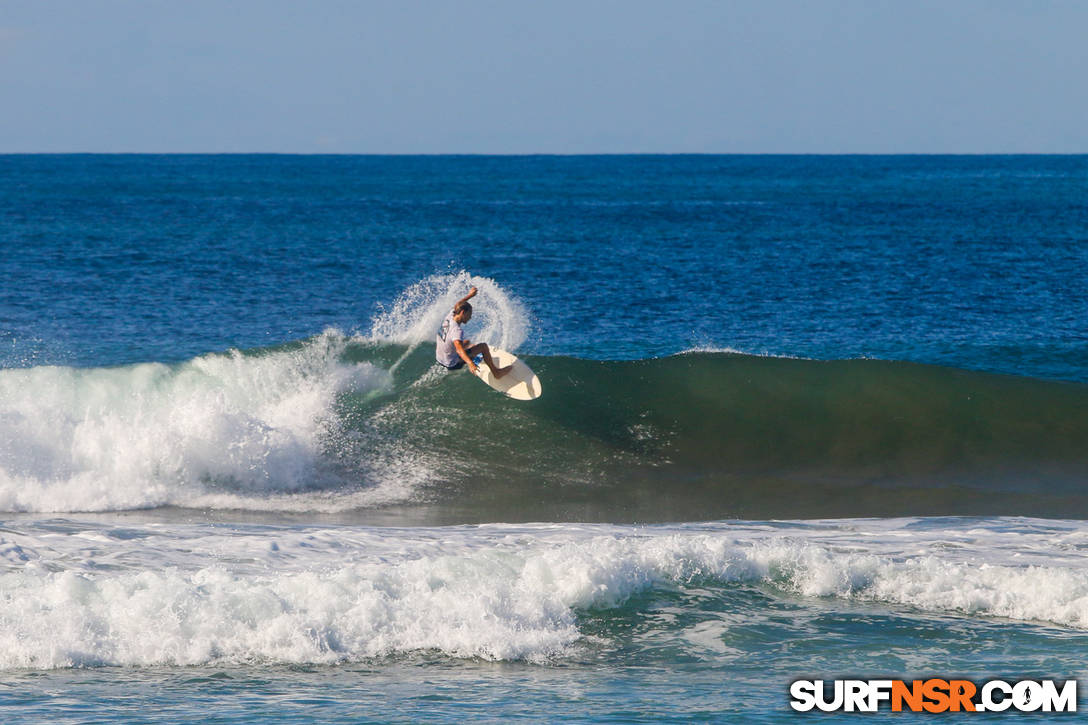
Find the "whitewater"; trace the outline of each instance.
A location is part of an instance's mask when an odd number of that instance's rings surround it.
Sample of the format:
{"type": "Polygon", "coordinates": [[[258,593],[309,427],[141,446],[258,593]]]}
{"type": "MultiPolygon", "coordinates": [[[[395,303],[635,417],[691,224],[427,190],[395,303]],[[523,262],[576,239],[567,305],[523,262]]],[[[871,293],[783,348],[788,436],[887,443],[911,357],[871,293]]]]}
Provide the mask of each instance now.
{"type": "MultiPolygon", "coordinates": [[[[906,606],[920,617],[953,615],[1008,619],[1067,628],[1082,642],[1088,633],[1088,525],[1022,519],[927,522],[919,519],[627,526],[545,524],[406,529],[364,527],[153,525],[37,520],[0,533],[0,580],[5,626],[0,637],[0,668],[5,670],[107,666],[219,666],[251,663],[332,664],[430,652],[458,658],[556,663],[583,658],[601,643],[578,628],[587,611],[601,615],[630,606],[633,599],[664,591],[696,612],[706,591],[762,589],[766,596],[796,605],[835,599],[881,607],[906,606]]],[[[666,634],[678,646],[704,629],[675,625],[666,634]]],[[[715,632],[726,637],[742,620],[711,618],[715,632]]]]}
{"type": "Polygon", "coordinates": [[[0,580],[0,721],[12,723],[545,721],[608,722],[781,722],[790,719],[789,684],[800,678],[1088,678],[1088,368],[1083,157],[573,157],[569,158],[223,157],[59,157],[0,157],[0,580]],[[445,313],[473,285],[480,290],[467,336],[518,352],[545,383],[541,399],[515,404],[468,375],[434,366],[434,335],[445,313]]]}
{"type": "MultiPolygon", "coordinates": [[[[421,461],[399,460],[396,441],[386,440],[380,451],[371,446],[361,458],[337,467],[350,454],[359,454],[361,431],[346,431],[339,409],[347,396],[362,402],[393,391],[395,372],[409,355],[428,342],[461,289],[476,284],[482,291],[476,303],[483,337],[514,350],[524,339],[526,320],[518,302],[504,293],[493,281],[462,274],[431,277],[403,291],[389,308],[376,316],[370,334],[350,336],[334,328],[306,341],[245,354],[237,350],[208,354],[177,364],[149,363],[94,369],[49,366],[0,370],[0,510],[42,512],[106,511],[175,506],[194,508],[248,508],[280,510],[340,510],[410,499],[424,476],[421,461]],[[406,350],[388,367],[345,359],[349,349],[373,350],[386,343],[397,343],[406,350]],[[324,494],[306,496],[302,491],[344,489],[348,472],[368,477],[368,487],[332,501],[324,494]]],[[[406,385],[436,385],[434,371],[428,370],[406,385]]]]}
{"type": "MultiPolygon", "coordinates": [[[[466,525],[457,521],[526,520],[566,503],[589,518],[658,520],[671,509],[645,488],[684,471],[695,506],[711,512],[737,478],[773,502],[775,480],[788,480],[793,468],[767,446],[755,412],[723,436],[706,413],[694,417],[702,437],[652,408],[662,386],[625,413],[624,374],[640,389],[661,366],[679,366],[688,380],[703,366],[742,365],[748,376],[793,374],[824,375],[827,363],[698,349],[657,361],[622,363],[606,372],[611,388],[586,376],[612,363],[544,360],[543,371],[564,365],[568,385],[607,391],[611,423],[597,430],[568,425],[551,439],[554,456],[520,460],[511,441],[469,435],[447,450],[456,419],[471,405],[504,420],[506,435],[540,439],[550,421],[534,426],[505,400],[467,379],[453,379],[430,364],[432,331],[462,289],[477,285],[480,336],[515,349],[530,329],[526,307],[493,280],[461,273],[424,278],[377,312],[368,334],[329,329],[312,338],[265,349],[211,353],[178,363],[142,363],[108,368],[36,367],[2,370],[0,505],[11,517],[0,535],[1,669],[12,672],[101,667],[217,667],[357,664],[430,654],[468,661],[520,662],[545,666],[596,659],[612,638],[586,627],[587,619],[631,616],[662,596],[700,621],[665,625],[656,635],[695,658],[729,661],[731,629],[766,606],[743,600],[724,620],[703,599],[759,596],[792,608],[835,601],[923,620],[953,616],[980,622],[1007,620],[1063,629],[1074,644],[1088,628],[1088,523],[1014,517],[771,520],[639,525],[544,523],[466,525]],[[515,475],[551,491],[552,500],[541,505],[515,475]],[[717,456],[747,436],[760,443],[730,458],[717,456]],[[491,478],[514,502],[496,505],[491,478]],[[759,470],[768,458],[777,458],[778,475],[759,470]],[[650,507],[633,506],[627,498],[650,497],[650,507]],[[692,486],[698,475],[722,485],[692,486]],[[426,525],[374,527],[374,521],[426,525]],[[151,523],[132,516],[146,509],[151,523]]],[[[986,425],[985,436],[1004,436],[990,454],[1019,442],[1028,407],[1014,409],[1026,381],[957,375],[958,397],[999,392],[1012,420],[986,425]]],[[[922,458],[905,469],[913,484],[900,500],[888,482],[857,481],[908,508],[940,465],[961,466],[961,458],[933,458],[935,447],[881,449],[881,460],[922,458]]],[[[852,459],[869,457],[837,435],[825,451],[808,431],[806,462],[847,475],[852,459]]],[[[947,375],[938,369],[878,370],[878,378],[941,389],[947,375]]],[[[1075,421],[1084,390],[1036,382],[1029,393],[1062,395],[1075,421]]],[[[1051,431],[1026,443],[1046,447],[1051,470],[1066,445],[1051,431]]],[[[846,385],[853,387],[875,362],[855,361],[846,385]]],[[[789,404],[808,415],[803,432],[820,413],[803,398],[789,404]]],[[[903,403],[891,418],[910,412],[919,426],[930,412],[903,403]]],[[[1075,450],[1085,431],[1077,427],[1068,445],[1075,450]]],[[[820,386],[821,396],[836,388],[831,377],[820,386]]],[[[847,405],[872,407],[865,396],[847,405]]]]}
{"type": "Polygon", "coordinates": [[[376,314],[367,333],[328,329],[313,337],[262,348],[217,352],[174,363],[139,363],[103,368],[52,366],[0,369],[0,509],[12,512],[95,512],[162,508],[341,514],[340,521],[370,522],[394,505],[434,524],[566,518],[607,522],[656,522],[716,518],[801,518],[922,515],[1087,516],[1088,387],[1079,383],[1036,380],[906,363],[865,360],[821,361],[699,348],[651,360],[599,361],[560,356],[528,357],[540,374],[561,382],[553,393],[529,405],[515,406],[465,376],[450,375],[433,364],[434,329],[466,288],[478,287],[472,334],[507,349],[518,350],[532,326],[524,304],[493,280],[463,272],[430,276],[406,288],[376,314]]]}

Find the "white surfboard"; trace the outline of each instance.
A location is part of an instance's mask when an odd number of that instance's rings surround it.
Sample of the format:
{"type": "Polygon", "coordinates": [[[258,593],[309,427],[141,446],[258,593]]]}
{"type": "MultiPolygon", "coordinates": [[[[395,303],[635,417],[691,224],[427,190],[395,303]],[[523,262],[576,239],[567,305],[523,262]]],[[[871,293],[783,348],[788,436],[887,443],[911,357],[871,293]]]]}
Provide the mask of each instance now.
{"type": "Polygon", "coordinates": [[[530,400],[540,397],[542,390],[541,384],[538,378],[528,365],[511,353],[491,346],[490,352],[497,367],[501,368],[512,364],[513,368],[501,378],[496,379],[487,365],[479,355],[477,363],[477,376],[484,382],[494,389],[514,399],[521,400],[530,400]]]}

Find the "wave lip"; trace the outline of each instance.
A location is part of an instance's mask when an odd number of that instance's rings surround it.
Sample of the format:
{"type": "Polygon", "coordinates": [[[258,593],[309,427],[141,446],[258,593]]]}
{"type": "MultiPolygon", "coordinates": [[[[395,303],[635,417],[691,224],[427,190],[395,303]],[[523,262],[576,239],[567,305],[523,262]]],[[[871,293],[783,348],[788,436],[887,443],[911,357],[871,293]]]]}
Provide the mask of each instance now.
{"type": "MultiPolygon", "coordinates": [[[[435,370],[431,342],[397,343],[328,331],[311,339],[267,349],[206,355],[177,365],[149,364],[97,369],[47,367],[0,371],[0,510],[20,512],[100,511],[171,506],[275,512],[325,512],[367,522],[365,511],[399,508],[420,523],[554,520],[615,522],[935,515],[1022,515],[1088,519],[1088,386],[876,360],[823,361],[696,351],[651,360],[603,361],[554,356],[528,359],[550,391],[531,405],[516,405],[465,375],[435,370]]],[[[412,320],[391,327],[407,334],[416,328],[412,320]]]]}
{"type": "Polygon", "coordinates": [[[230,492],[253,498],[305,490],[329,472],[324,467],[328,445],[341,431],[333,409],[338,396],[348,391],[378,391],[389,385],[388,373],[369,363],[345,364],[339,360],[347,341],[338,332],[330,331],[292,349],[246,353],[209,354],[175,366],[154,363],[95,369],[44,367],[0,371],[0,509],[8,511],[95,511],[199,504],[204,497],[230,492]]]}
{"type": "Polygon", "coordinates": [[[172,506],[276,512],[335,512],[409,501],[435,479],[434,450],[401,444],[403,411],[418,409],[410,389],[433,378],[424,366],[394,392],[394,380],[402,363],[413,355],[434,361],[430,347],[443,316],[472,285],[478,287],[472,331],[476,337],[513,351],[524,341],[529,322],[522,304],[493,281],[463,272],[426,278],[403,291],[391,308],[375,316],[370,336],[349,338],[332,328],[313,338],[268,349],[204,355],[177,365],[150,363],[111,368],[41,367],[0,371],[0,511],[25,512],[107,511],[172,506]],[[393,406],[373,404],[399,394],[393,406]]]}
{"type": "Polygon", "coordinates": [[[526,339],[529,325],[528,313],[520,300],[491,279],[461,271],[455,274],[433,275],[411,285],[400,293],[389,308],[381,310],[373,319],[368,340],[379,343],[392,343],[410,346],[433,343],[443,320],[457,301],[466,295],[472,287],[476,287],[479,294],[472,300],[473,316],[469,332],[473,340],[489,342],[493,346],[514,352],[526,339]]]}

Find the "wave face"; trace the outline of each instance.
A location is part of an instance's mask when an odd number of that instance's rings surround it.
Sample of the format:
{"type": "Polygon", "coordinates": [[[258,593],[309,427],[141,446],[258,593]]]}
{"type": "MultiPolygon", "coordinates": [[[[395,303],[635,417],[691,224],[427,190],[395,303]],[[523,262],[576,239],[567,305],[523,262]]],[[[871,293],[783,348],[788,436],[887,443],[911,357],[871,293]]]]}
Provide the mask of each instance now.
{"type": "Polygon", "coordinates": [[[691,520],[713,518],[802,518],[832,516],[985,514],[1084,516],[1088,513],[1088,387],[914,365],[864,360],[825,362],[700,352],[647,361],[599,362],[556,357],[529,359],[547,387],[545,396],[533,406],[514,406],[480,388],[469,376],[457,376],[410,393],[397,407],[408,417],[406,428],[418,448],[446,452],[447,479],[460,485],[461,516],[483,507],[503,518],[561,517],[553,520],[691,520]]]}
{"type": "Polygon", "coordinates": [[[463,373],[448,373],[433,366],[430,342],[411,344],[330,332],[279,348],[201,356],[188,362],[91,369],[47,367],[0,371],[0,510],[41,512],[101,511],[168,506],[284,512],[318,511],[362,516],[378,509],[437,522],[553,520],[637,521],[966,514],[1088,517],[1088,388],[1083,386],[901,363],[861,360],[826,362],[698,351],[650,361],[606,362],[560,357],[527,358],[545,383],[545,396],[530,404],[514,404],[463,373]]]}

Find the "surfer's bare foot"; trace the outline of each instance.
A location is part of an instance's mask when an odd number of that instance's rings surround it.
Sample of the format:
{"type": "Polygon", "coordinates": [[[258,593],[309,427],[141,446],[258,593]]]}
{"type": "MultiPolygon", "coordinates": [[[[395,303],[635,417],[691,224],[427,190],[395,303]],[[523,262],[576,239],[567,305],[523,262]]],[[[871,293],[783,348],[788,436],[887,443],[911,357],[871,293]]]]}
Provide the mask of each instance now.
{"type": "Polygon", "coordinates": [[[508,373],[510,372],[513,366],[512,365],[502,368],[498,368],[500,369],[495,370],[495,375],[496,379],[502,378],[508,373]]]}

